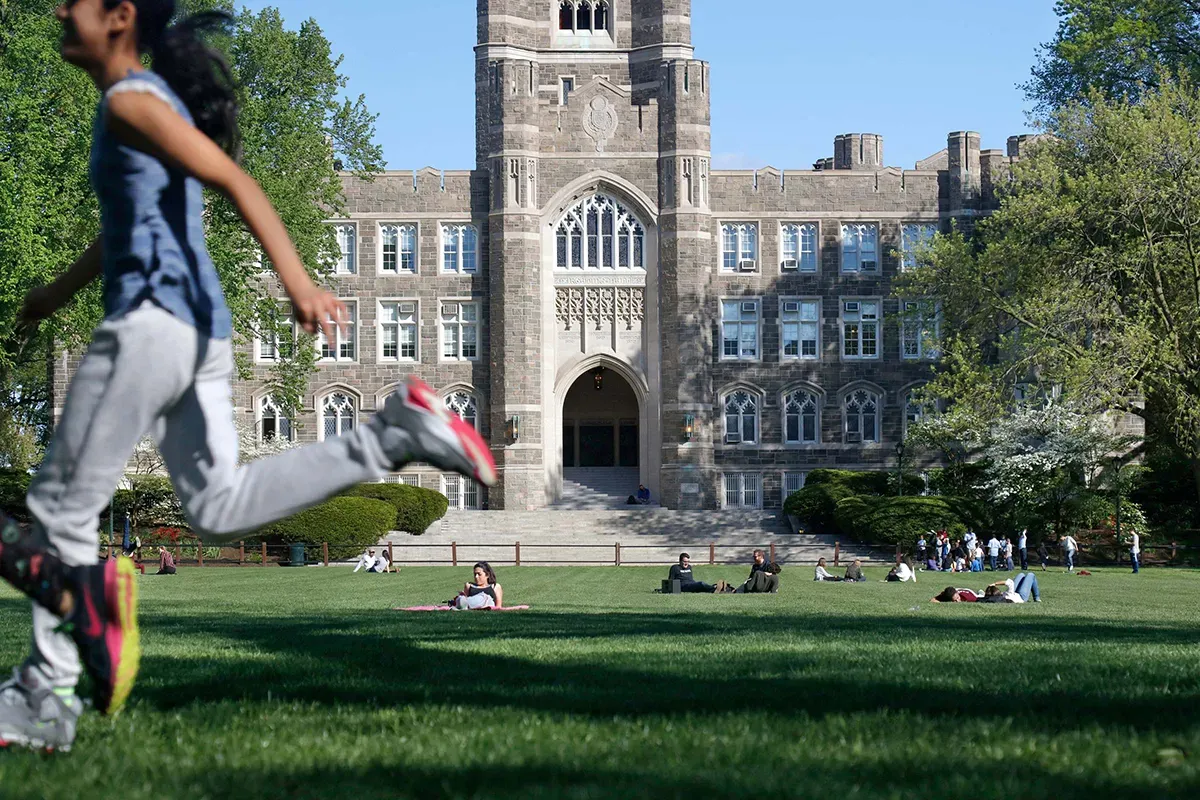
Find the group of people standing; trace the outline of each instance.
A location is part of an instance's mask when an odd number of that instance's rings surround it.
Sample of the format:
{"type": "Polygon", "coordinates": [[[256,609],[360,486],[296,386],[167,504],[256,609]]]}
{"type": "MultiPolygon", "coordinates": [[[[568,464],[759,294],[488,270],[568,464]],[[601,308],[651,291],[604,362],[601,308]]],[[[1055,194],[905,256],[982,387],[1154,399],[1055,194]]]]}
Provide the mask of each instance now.
{"type": "MultiPolygon", "coordinates": [[[[922,568],[928,571],[961,572],[982,572],[985,568],[985,551],[987,558],[987,565],[991,571],[1013,571],[1019,562],[1021,570],[1028,570],[1029,558],[1027,529],[1022,529],[1015,542],[1009,537],[1001,539],[994,535],[985,543],[970,529],[961,539],[951,541],[947,531],[931,531],[919,537],[916,545],[917,559],[922,568]]],[[[1049,554],[1043,541],[1036,551],[1044,571],[1048,563],[1049,554]]]]}

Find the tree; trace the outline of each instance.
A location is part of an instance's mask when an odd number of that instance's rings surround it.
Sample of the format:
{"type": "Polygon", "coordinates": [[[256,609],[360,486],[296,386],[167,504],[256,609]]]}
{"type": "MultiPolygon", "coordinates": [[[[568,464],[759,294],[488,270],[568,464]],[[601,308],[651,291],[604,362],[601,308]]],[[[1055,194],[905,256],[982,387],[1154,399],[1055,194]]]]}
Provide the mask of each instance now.
{"type": "Polygon", "coordinates": [[[1056,11],[1060,21],[1054,40],[1041,46],[1031,80],[1024,85],[1027,97],[1035,103],[1035,112],[1043,118],[1050,118],[1055,110],[1088,99],[1094,89],[1107,99],[1138,99],[1144,90],[1158,86],[1162,76],[1200,80],[1200,0],[1057,0],[1056,11]]]}
{"type": "Polygon", "coordinates": [[[1054,115],[1053,132],[1014,167],[1012,183],[1004,189],[999,211],[979,224],[971,240],[958,233],[939,237],[920,257],[921,265],[897,282],[902,295],[940,297],[949,336],[943,344],[945,357],[928,389],[929,395],[955,402],[951,412],[979,429],[1008,414],[1019,397],[1050,396],[1073,412],[1090,415],[1114,413],[1146,418],[1150,406],[1188,457],[1194,482],[1200,487],[1200,351],[1194,344],[1200,332],[1200,99],[1187,80],[1148,90],[1136,104],[1110,100],[1093,91],[1088,103],[1069,106],[1054,115]]]}

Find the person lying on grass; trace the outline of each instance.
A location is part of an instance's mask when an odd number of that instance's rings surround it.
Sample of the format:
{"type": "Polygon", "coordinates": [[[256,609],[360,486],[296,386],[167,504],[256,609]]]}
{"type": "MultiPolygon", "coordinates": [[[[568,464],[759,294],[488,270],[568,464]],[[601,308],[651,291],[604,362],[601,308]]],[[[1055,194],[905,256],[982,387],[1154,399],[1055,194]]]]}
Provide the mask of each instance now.
{"type": "Polygon", "coordinates": [[[1015,578],[990,584],[982,592],[949,586],[930,600],[935,603],[966,602],[1015,603],[1041,602],[1039,589],[1036,578],[1032,573],[1027,572],[1019,575],[1015,578]]]}
{"type": "Polygon", "coordinates": [[[486,608],[494,608],[498,609],[503,607],[503,590],[497,579],[495,572],[488,562],[484,561],[475,564],[473,568],[473,582],[464,583],[463,591],[446,604],[461,610],[476,610],[486,608]]]}

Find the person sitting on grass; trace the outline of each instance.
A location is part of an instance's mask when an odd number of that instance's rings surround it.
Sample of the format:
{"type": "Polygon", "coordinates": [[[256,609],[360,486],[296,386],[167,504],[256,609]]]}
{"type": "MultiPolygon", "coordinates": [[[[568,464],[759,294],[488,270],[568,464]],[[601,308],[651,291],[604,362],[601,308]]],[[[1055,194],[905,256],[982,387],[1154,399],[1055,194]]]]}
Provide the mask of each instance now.
{"type": "Polygon", "coordinates": [[[832,575],[826,568],[826,562],[825,558],[819,558],[814,573],[814,581],[819,582],[841,582],[843,578],[832,575]]]}
{"type": "Polygon", "coordinates": [[[779,586],[779,575],[781,568],[779,564],[775,562],[765,563],[754,566],[748,579],[740,586],[732,590],[735,593],[777,593],[779,586]]]}
{"type": "Polygon", "coordinates": [[[916,584],[916,574],[911,565],[906,559],[902,559],[898,557],[895,564],[889,571],[883,582],[906,582],[910,581],[916,584]]]}
{"type": "Polygon", "coordinates": [[[845,574],[842,580],[845,582],[865,582],[867,579],[863,573],[860,559],[855,559],[851,565],[847,567],[845,574]]]}
{"type": "Polygon", "coordinates": [[[361,556],[353,572],[356,573],[361,569],[367,572],[378,572],[378,561],[373,548],[369,548],[364,555],[361,556]]]}
{"type": "Polygon", "coordinates": [[[177,573],[177,570],[174,558],[170,551],[164,546],[159,547],[160,568],[156,574],[161,575],[173,575],[177,573]]]}
{"type": "Polygon", "coordinates": [[[680,591],[687,593],[714,593],[724,589],[725,581],[719,581],[717,585],[700,582],[694,578],[690,562],[690,555],[686,552],[680,554],[679,562],[671,567],[668,580],[680,580],[680,591]]]}
{"type": "Polygon", "coordinates": [[[463,591],[448,604],[459,610],[475,610],[487,608],[503,608],[503,590],[497,579],[494,569],[485,561],[475,563],[473,570],[473,582],[465,583],[463,591]]]}

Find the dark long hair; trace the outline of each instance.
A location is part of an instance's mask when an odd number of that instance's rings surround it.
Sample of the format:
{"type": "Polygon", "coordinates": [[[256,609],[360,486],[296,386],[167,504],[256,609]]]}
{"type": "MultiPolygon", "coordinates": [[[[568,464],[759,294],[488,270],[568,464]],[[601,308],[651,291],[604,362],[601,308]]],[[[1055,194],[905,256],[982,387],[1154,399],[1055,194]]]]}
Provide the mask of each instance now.
{"type": "MultiPolygon", "coordinates": [[[[193,118],[196,127],[236,159],[240,157],[240,135],[237,122],[238,111],[235,82],[228,64],[221,53],[203,42],[202,33],[224,30],[234,19],[225,12],[212,11],[196,14],[171,25],[176,9],[175,0],[129,0],[137,9],[137,31],[139,50],[151,54],[154,69],[182,100],[193,118]]],[[[105,7],[112,10],[127,0],[105,0],[105,7]]]]}
{"type": "Polygon", "coordinates": [[[478,568],[482,569],[487,576],[488,584],[491,585],[495,585],[497,581],[496,575],[493,569],[488,562],[482,561],[475,564],[473,569],[478,568]]]}

